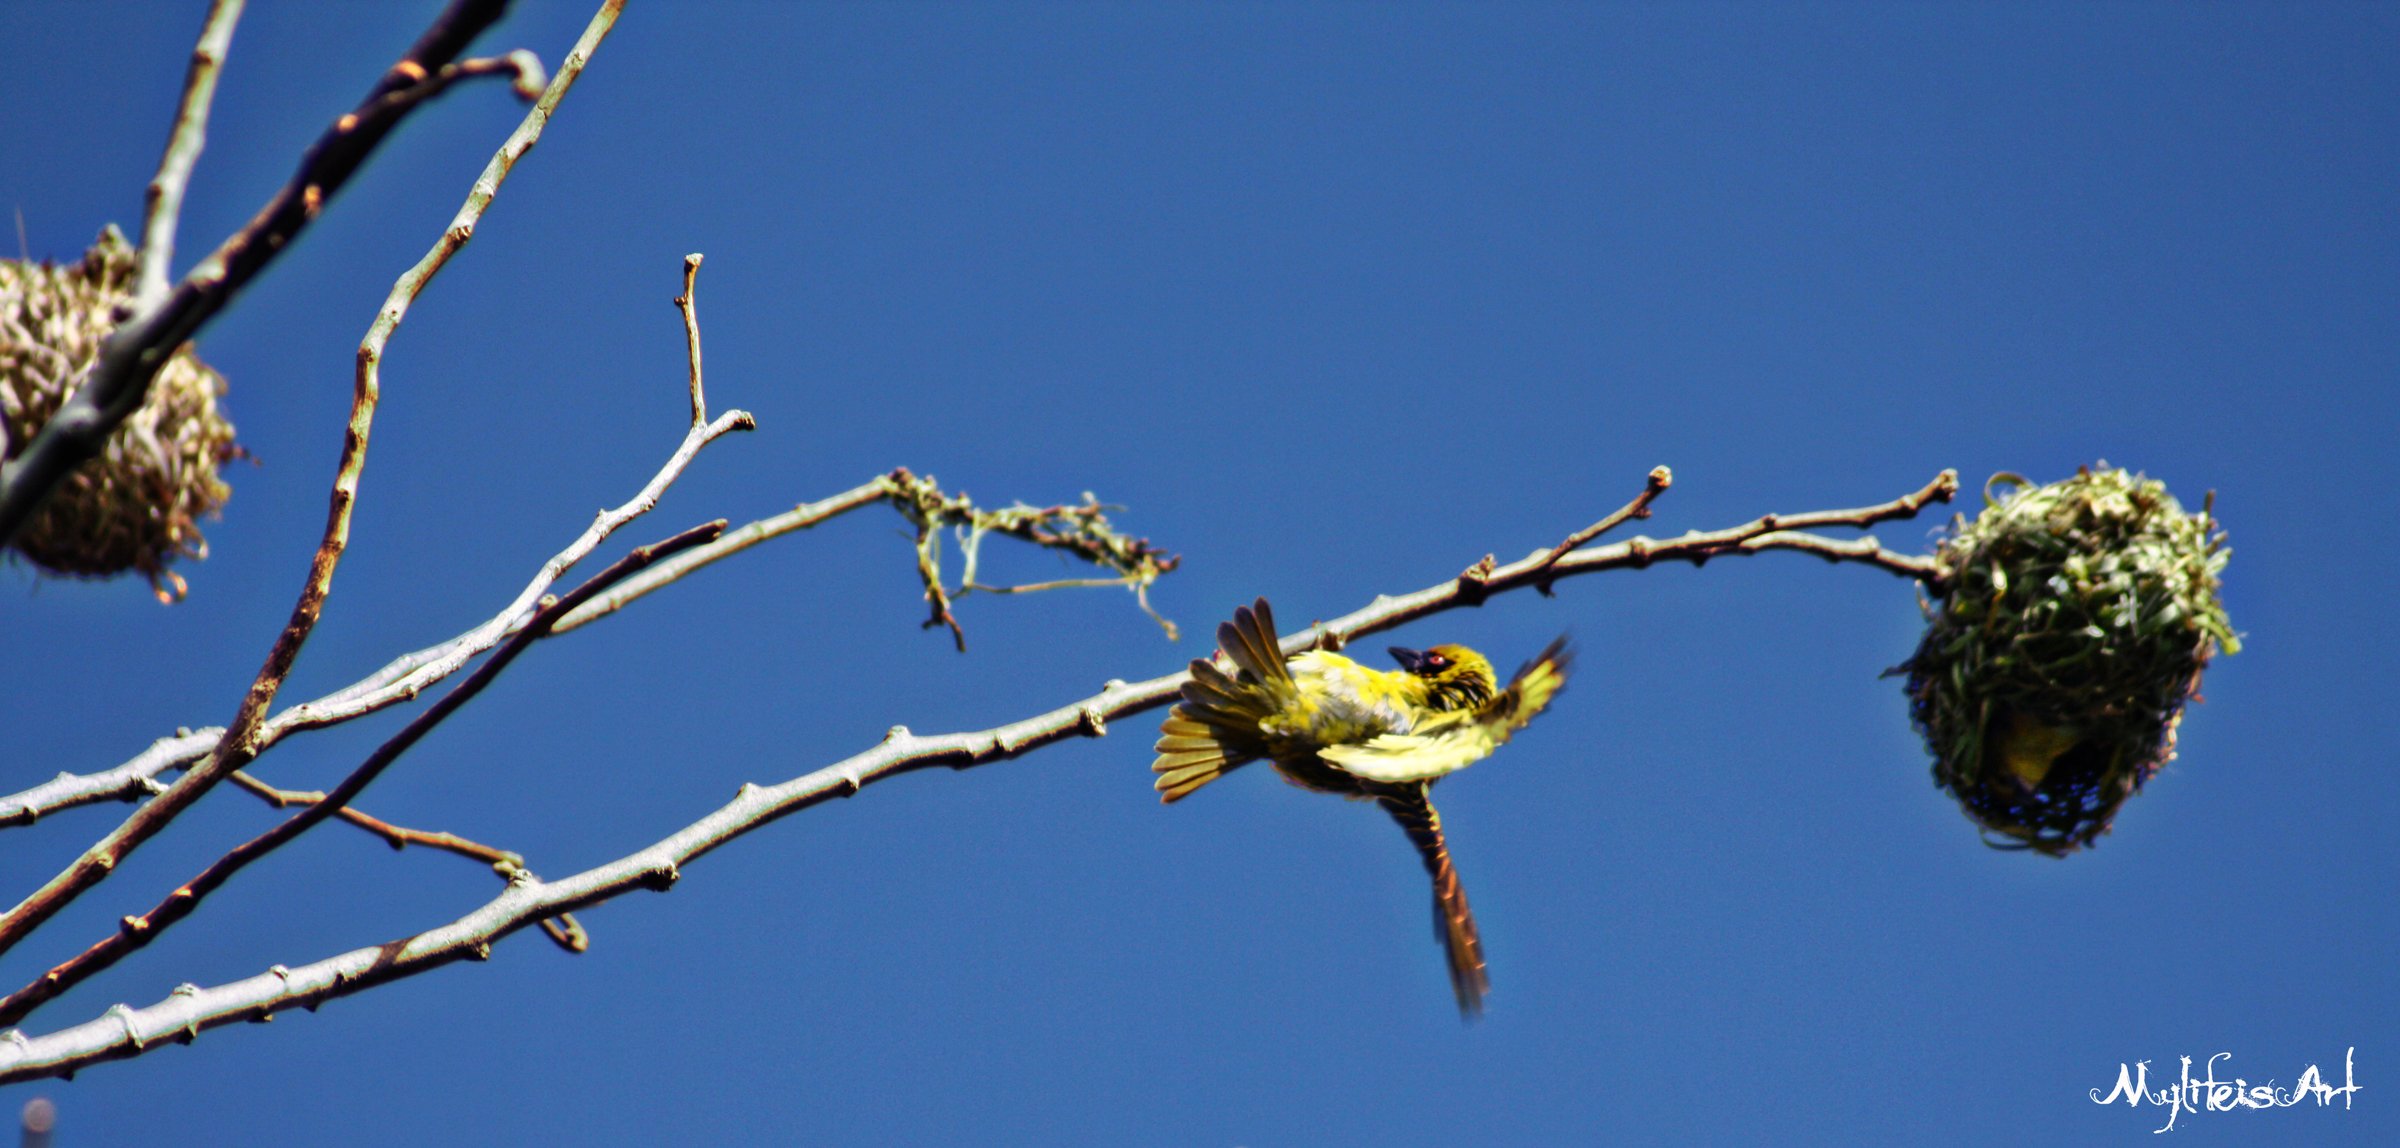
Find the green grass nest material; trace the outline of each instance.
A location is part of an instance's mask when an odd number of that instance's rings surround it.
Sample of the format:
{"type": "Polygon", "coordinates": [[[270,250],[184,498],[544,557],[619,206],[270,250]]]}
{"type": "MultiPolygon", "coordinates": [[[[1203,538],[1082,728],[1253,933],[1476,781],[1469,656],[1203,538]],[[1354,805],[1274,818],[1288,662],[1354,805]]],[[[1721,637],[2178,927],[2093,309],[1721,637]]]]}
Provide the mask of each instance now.
{"type": "Polygon", "coordinates": [[[2209,510],[2187,514],[2161,483],[2102,464],[2059,482],[2036,487],[2016,474],[1997,475],[1985,487],[1986,508],[1971,524],[1958,519],[1936,553],[1939,592],[1919,649],[1904,666],[1914,721],[1932,754],[1934,781],[1955,797],[1993,846],[2064,856],[2105,834],[2120,806],[2175,754],[2176,728],[2213,652],[2240,649],[2217,595],[2230,552],[2209,510]]]}

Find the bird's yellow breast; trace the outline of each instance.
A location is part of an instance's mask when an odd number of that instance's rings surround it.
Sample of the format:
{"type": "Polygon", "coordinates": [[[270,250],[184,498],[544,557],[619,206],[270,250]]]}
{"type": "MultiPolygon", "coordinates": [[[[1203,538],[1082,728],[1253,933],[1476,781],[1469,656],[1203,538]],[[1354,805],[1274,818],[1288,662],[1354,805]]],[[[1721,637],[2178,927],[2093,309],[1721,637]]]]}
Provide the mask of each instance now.
{"type": "Polygon", "coordinates": [[[1273,740],[1308,749],[1360,742],[1384,733],[1409,733],[1425,703],[1425,684],[1412,674],[1376,670],[1334,653],[1310,650],[1291,659],[1289,668],[1298,692],[1283,709],[1261,721],[1261,731],[1273,740]]]}

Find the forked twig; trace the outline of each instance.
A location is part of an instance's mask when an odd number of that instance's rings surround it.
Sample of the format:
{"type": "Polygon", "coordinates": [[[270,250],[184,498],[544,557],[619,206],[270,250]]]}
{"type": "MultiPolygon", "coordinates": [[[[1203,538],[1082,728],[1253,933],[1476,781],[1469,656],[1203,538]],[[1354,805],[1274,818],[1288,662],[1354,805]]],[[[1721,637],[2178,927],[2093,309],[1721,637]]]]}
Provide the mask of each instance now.
{"type": "Polygon", "coordinates": [[[1589,526],[1570,535],[1543,557],[1542,568],[1554,567],[1560,559],[1629,520],[1650,518],[1651,504],[1672,485],[1672,472],[1667,466],[1658,466],[1648,474],[1644,490],[1624,506],[1589,526]]]}
{"type": "MultiPolygon", "coordinates": [[[[345,803],[337,808],[334,816],[382,839],[396,851],[412,845],[453,854],[488,864],[506,880],[525,867],[523,856],[444,831],[418,830],[394,825],[345,803]]],[[[281,789],[242,771],[235,772],[229,781],[278,809],[327,802],[327,793],[281,789]]],[[[571,953],[582,953],[589,948],[589,933],[569,913],[542,921],[540,927],[560,947],[571,953]]]]}

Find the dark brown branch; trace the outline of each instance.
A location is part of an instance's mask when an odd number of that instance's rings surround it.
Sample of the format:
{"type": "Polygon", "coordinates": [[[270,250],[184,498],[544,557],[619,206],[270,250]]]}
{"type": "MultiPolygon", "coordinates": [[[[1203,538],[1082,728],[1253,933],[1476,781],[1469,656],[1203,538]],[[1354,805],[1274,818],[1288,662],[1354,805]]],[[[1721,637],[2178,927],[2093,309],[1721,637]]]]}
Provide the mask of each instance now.
{"type": "MultiPolygon", "coordinates": [[[[381,746],[328,793],[279,825],[231,850],[142,916],[124,918],[118,931],[0,1001],[0,1024],[15,1024],[38,1007],[141,948],[196,909],[202,900],[241,871],[337,813],[426,735],[482,691],[528,647],[547,634],[556,621],[578,605],[663,556],[711,541],[722,533],[726,523],[721,519],[635,549],[562,598],[547,601],[525,628],[497,649],[483,664],[381,746]]],[[[533,880],[528,873],[511,880],[533,880]]]]}
{"type": "MultiPolygon", "coordinates": [[[[1064,738],[1105,736],[1111,721],[1165,705],[1177,697],[1187,671],[1136,683],[1112,681],[1093,697],[990,730],[924,738],[895,726],[877,747],[770,788],[746,784],[731,802],[682,830],[637,852],[557,881],[522,880],[487,904],[448,925],[376,946],[352,950],[296,969],[277,965],[263,974],[207,989],[189,985],[146,1009],[117,1005],[106,1018],[33,1038],[0,1039],[0,1083],[66,1073],[89,1064],[138,1055],[161,1040],[190,1040],[205,1028],[262,1018],[295,1006],[311,1007],[459,961],[489,958],[493,943],[546,917],[591,906],[636,889],[667,890],[679,880],[683,865],[781,817],[837,797],[851,796],[882,779],[934,765],[964,768],[1010,759],[1064,738]]],[[[1638,538],[1549,560],[1549,547],[1491,573],[1484,583],[1491,594],[1585,573],[1682,560],[1698,565],[1715,556],[1792,549],[1839,561],[1860,561],[1918,580],[1934,577],[1929,558],[1919,562],[1886,553],[1869,538],[1845,542],[1795,532],[1788,527],[1865,526],[1913,516],[1929,502],[1949,499],[1956,491],[1955,473],[1946,471],[1917,492],[1874,506],[1785,517],[1767,516],[1733,528],[1660,541],[1638,538]]],[[[1382,596],[1356,612],[1285,637],[1286,654],[1322,645],[1334,646],[1437,613],[1481,602],[1454,578],[1402,597],[1382,596]]]]}
{"type": "MultiPolygon", "coordinates": [[[[489,865],[505,880],[513,879],[515,872],[526,869],[521,855],[443,831],[426,831],[397,826],[347,804],[337,808],[334,816],[384,840],[395,852],[412,845],[465,857],[489,865]]],[[[245,771],[237,771],[229,779],[233,784],[279,809],[325,802],[329,797],[323,792],[282,789],[258,779],[245,771]]],[[[588,933],[569,913],[542,921],[541,928],[560,947],[572,953],[585,952],[589,945],[588,933]]]]}
{"type": "Polygon", "coordinates": [[[507,0],[455,0],[413,48],[376,83],[357,109],[342,116],[304,153],[298,172],[246,225],[204,260],[158,305],[135,316],[111,334],[89,376],[20,454],[0,464],[0,546],[8,543],[59,481],[101,450],[111,432],[142,404],[154,376],[180,345],[191,339],[298,236],[418,102],[408,95],[450,64],[472,39],[502,16],[507,0]]]}

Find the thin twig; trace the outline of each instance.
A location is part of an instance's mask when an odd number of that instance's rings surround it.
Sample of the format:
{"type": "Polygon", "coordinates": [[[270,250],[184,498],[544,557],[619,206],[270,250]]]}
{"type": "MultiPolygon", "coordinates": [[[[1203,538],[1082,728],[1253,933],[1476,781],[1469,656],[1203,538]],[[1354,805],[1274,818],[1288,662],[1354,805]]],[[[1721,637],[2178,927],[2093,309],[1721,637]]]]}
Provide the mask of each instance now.
{"type": "MultiPolygon", "coordinates": [[[[98,1019],[37,1037],[0,1032],[0,1083],[68,1073],[89,1064],[139,1055],[162,1040],[189,1041],[205,1028],[267,1017],[292,1006],[310,1007],[465,959],[488,959],[495,941],[546,917],[590,906],[637,889],[664,891],[679,879],[683,865],[778,818],[895,775],[935,765],[963,768],[1016,757],[1069,736],[1104,736],[1111,721],[1170,703],[1189,674],[1178,672],[1137,684],[1112,681],[1092,697],[994,729],[927,738],[894,726],[878,747],[773,787],[744,785],[730,804],[640,851],[557,881],[524,881],[449,925],[376,946],[353,950],[296,969],[278,965],[262,974],[210,988],[186,986],[146,1009],[119,1004],[98,1019]]],[[[1701,565],[1711,557],[1789,548],[1840,561],[1862,561],[1916,579],[1931,577],[1930,560],[1921,566],[1872,547],[1798,534],[1769,523],[1862,527],[1915,515],[1924,505],[1955,494],[1956,473],[1946,471],[1918,491],[1876,506],[1759,520],[1711,533],[1690,533],[1664,542],[1638,538],[1548,561],[1548,547],[1490,574],[1485,593],[1499,593],[1574,575],[1679,560],[1701,565]]],[[[1400,598],[1387,595],[1344,617],[1285,637],[1285,653],[1340,644],[1423,617],[1483,601],[1453,578],[1400,598]]]]}
{"type": "MultiPolygon", "coordinates": [[[[953,598],[962,598],[971,592],[1005,595],[1032,593],[1064,589],[1123,587],[1133,590],[1138,606],[1161,627],[1169,641],[1179,640],[1179,630],[1176,624],[1153,608],[1146,597],[1150,581],[1137,574],[1129,574],[1114,578],[1075,578],[1014,585],[992,585],[973,580],[971,576],[962,579],[960,588],[953,598]]],[[[970,552],[967,566],[972,570],[973,556],[970,552]]]]}
{"type": "Polygon", "coordinates": [[[701,568],[769,540],[816,525],[847,512],[886,501],[894,489],[890,477],[882,475],[828,498],[794,506],[791,510],[735,528],[716,541],[675,555],[636,575],[581,606],[553,627],[553,634],[563,634],[606,616],[634,601],[701,568]]]}
{"type": "MultiPolygon", "coordinates": [[[[284,822],[226,853],[142,916],[124,918],[114,933],[0,1001],[0,1024],[14,1024],[38,1007],[141,948],[196,910],[202,900],[245,868],[336,814],[427,734],[472,699],[573,607],[662,556],[715,539],[727,525],[721,519],[680,533],[660,542],[637,548],[562,598],[546,600],[526,628],[495,650],[491,657],[371,754],[335,788],[284,822]]],[[[537,879],[520,868],[511,875],[512,884],[531,883],[537,879]]]]}
{"type": "MultiPolygon", "coordinates": [[[[456,59],[469,42],[503,14],[506,0],[456,0],[376,84],[357,108],[336,120],[302,156],[298,172],[248,223],[190,271],[157,305],[131,316],[105,340],[99,357],[83,382],[20,453],[0,464],[0,546],[9,542],[56,485],[81,464],[98,454],[115,428],[141,406],[158,369],[290,245],[417,103],[405,95],[456,59]]],[[[16,936],[0,925],[0,946],[16,936]]]]}
{"type": "Polygon", "coordinates": [[[956,596],[962,597],[969,592],[1003,595],[1041,592],[1061,589],[1117,587],[1132,585],[1128,578],[1085,578],[1063,579],[1034,583],[1010,585],[993,585],[971,581],[963,582],[956,596]]]}
{"type": "MultiPolygon", "coordinates": [[[[411,845],[450,853],[487,864],[506,880],[525,867],[522,855],[484,844],[444,831],[425,831],[394,825],[347,804],[337,808],[334,816],[384,840],[396,851],[411,845]]],[[[282,789],[258,779],[245,771],[236,771],[229,781],[278,809],[327,801],[326,793],[282,789]]],[[[588,933],[571,915],[563,914],[557,918],[544,920],[540,927],[560,947],[572,953],[585,952],[589,945],[588,933]]]]}
{"type": "Polygon", "coordinates": [[[147,186],[137,288],[132,300],[132,312],[138,314],[155,308],[167,293],[181,207],[194,166],[205,145],[206,124],[217,82],[245,0],[214,0],[192,54],[174,123],[156,174],[147,186]]]}
{"type": "Polygon", "coordinates": [[[500,57],[475,58],[443,66],[418,82],[387,94],[365,111],[366,115],[390,116],[436,98],[461,81],[504,75],[510,77],[512,90],[521,98],[529,101],[537,98],[546,88],[547,77],[537,56],[520,48],[500,57]]]}
{"type": "MultiPolygon", "coordinates": [[[[0,916],[0,954],[5,952],[87,889],[98,885],[125,858],[229,774],[245,765],[264,749],[258,737],[262,721],[318,617],[343,548],[379,387],[378,366],[384,344],[414,298],[461,245],[515,163],[536,139],[621,8],[622,0],[608,0],[530,112],[486,167],[451,226],[423,259],[398,280],[359,350],[351,416],[330,501],[327,525],[299,599],[236,714],[212,753],[19,904],[0,916]]],[[[312,148],[296,182],[252,224],[188,276],[160,312],[196,314],[192,327],[224,304],[232,288],[207,294],[204,311],[177,301],[200,298],[194,283],[235,287],[265,264],[265,256],[253,253],[250,236],[279,247],[321,208],[323,195],[353,171],[401,113],[378,117],[347,116],[312,148]],[[302,214],[288,219],[280,204],[295,194],[308,201],[302,214]]],[[[367,107],[426,78],[426,63],[446,63],[499,14],[499,5],[477,0],[458,0],[370,95],[367,107]]],[[[15,493],[0,490],[0,538],[8,535],[4,506],[15,493]]],[[[168,350],[190,334],[186,328],[168,346],[168,350]]],[[[144,386],[155,364],[141,375],[144,386]]]]}
{"type": "Polygon", "coordinates": [[[1570,535],[1547,553],[1542,562],[1543,569],[1554,566],[1560,559],[1629,520],[1650,518],[1651,504],[1672,485],[1672,472],[1667,466],[1658,466],[1649,473],[1644,490],[1624,506],[1589,526],[1570,535]]]}
{"type": "Polygon", "coordinates": [[[684,258],[684,290],[674,301],[681,313],[687,337],[687,353],[692,426],[699,427],[707,423],[707,407],[703,390],[702,347],[696,311],[696,275],[703,261],[703,254],[693,253],[684,258]]]}

